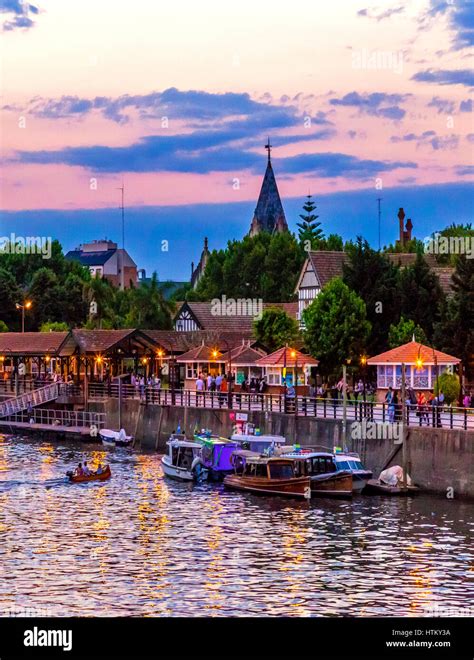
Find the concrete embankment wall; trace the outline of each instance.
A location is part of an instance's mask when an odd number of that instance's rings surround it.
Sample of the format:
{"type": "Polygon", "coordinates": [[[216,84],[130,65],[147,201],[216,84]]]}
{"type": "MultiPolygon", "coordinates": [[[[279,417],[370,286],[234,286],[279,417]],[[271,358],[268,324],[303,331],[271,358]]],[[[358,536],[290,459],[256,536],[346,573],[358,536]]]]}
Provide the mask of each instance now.
{"type": "MultiPolygon", "coordinates": [[[[409,472],[416,483],[425,490],[446,494],[451,487],[454,495],[474,498],[474,432],[470,431],[411,427],[408,432],[407,447],[409,472]]],[[[143,449],[155,449],[164,451],[166,440],[178,425],[190,435],[195,427],[212,429],[214,433],[224,436],[231,435],[233,423],[227,410],[219,410],[143,405],[137,400],[123,400],[122,405],[122,426],[130,433],[134,434],[143,449]]],[[[249,421],[261,428],[262,432],[285,436],[290,444],[297,441],[302,445],[317,446],[322,449],[342,445],[342,424],[340,420],[296,417],[280,413],[258,412],[249,412],[249,421]]],[[[389,465],[402,464],[401,446],[386,437],[352,441],[348,449],[359,452],[365,465],[377,476],[390,458],[389,465]]],[[[89,403],[89,411],[107,412],[107,425],[112,428],[119,428],[118,399],[110,399],[105,402],[89,403]]]]}

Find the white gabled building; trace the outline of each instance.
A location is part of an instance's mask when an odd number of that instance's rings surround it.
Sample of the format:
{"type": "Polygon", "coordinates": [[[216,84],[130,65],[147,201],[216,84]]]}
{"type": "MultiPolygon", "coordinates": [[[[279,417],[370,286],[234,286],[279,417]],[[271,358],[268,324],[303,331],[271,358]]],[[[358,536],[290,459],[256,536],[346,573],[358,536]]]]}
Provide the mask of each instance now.
{"type": "Polygon", "coordinates": [[[302,328],[304,326],[302,318],[303,312],[316,297],[327,282],[335,277],[342,277],[343,273],[343,265],[347,258],[346,252],[338,251],[310,251],[301,271],[295,290],[298,297],[298,307],[297,318],[302,328]]]}

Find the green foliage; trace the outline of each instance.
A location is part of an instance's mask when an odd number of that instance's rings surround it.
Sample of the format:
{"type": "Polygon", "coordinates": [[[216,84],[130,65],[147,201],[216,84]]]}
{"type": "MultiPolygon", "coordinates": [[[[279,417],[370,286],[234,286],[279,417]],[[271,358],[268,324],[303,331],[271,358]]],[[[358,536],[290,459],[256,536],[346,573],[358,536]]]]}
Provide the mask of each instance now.
{"type": "Polygon", "coordinates": [[[270,302],[280,302],[291,301],[294,297],[294,290],[299,272],[304,260],[304,255],[294,236],[288,232],[273,234],[264,232],[252,237],[246,236],[240,241],[229,241],[226,249],[211,252],[205,271],[195,291],[188,292],[187,300],[211,300],[225,295],[230,298],[255,298],[270,302]]]}
{"type": "Polygon", "coordinates": [[[371,326],[367,318],[365,302],[339,278],[334,278],[325,286],[316,298],[306,309],[303,313],[305,325],[304,339],[310,353],[321,361],[321,372],[327,375],[337,372],[342,365],[349,360],[356,362],[365,351],[367,340],[370,334],[371,326]]]}
{"type": "Polygon", "coordinates": [[[397,268],[382,254],[372,249],[362,237],[358,237],[355,243],[350,242],[346,244],[346,249],[348,260],[343,269],[343,279],[346,284],[361,297],[366,306],[367,317],[371,324],[370,347],[370,353],[374,355],[386,349],[387,338],[391,324],[397,324],[400,318],[400,304],[397,292],[397,268]]]}
{"type": "Polygon", "coordinates": [[[390,348],[395,348],[411,341],[414,335],[416,341],[420,343],[427,344],[427,339],[424,330],[411,319],[407,319],[402,316],[397,324],[390,324],[388,343],[390,348]]]}
{"type": "Polygon", "coordinates": [[[424,251],[424,245],[422,241],[418,239],[414,238],[410,241],[407,241],[402,245],[397,241],[394,245],[384,246],[383,251],[390,253],[419,253],[424,251]]]}
{"type": "Polygon", "coordinates": [[[400,304],[400,314],[411,319],[418,325],[423,327],[429,340],[433,338],[433,329],[440,316],[439,310],[444,298],[437,276],[429,267],[421,253],[418,253],[414,265],[398,269],[397,287],[400,304]]]}
{"type": "MultiPolygon", "coordinates": [[[[440,232],[431,234],[431,238],[434,239],[438,236],[438,248],[440,253],[435,254],[436,261],[441,265],[455,267],[458,254],[457,255],[456,249],[466,249],[465,241],[472,241],[474,234],[474,230],[471,223],[461,224],[453,223],[440,232]],[[444,237],[448,239],[453,238],[462,239],[460,246],[454,245],[454,252],[442,253],[444,248],[443,241],[444,237]]],[[[448,243],[448,249],[451,247],[448,243]]]]}
{"type": "Polygon", "coordinates": [[[438,395],[439,391],[443,392],[445,396],[445,403],[455,405],[459,398],[460,392],[460,384],[459,377],[455,374],[444,372],[436,379],[434,389],[435,395],[438,395]]]}
{"type": "Polygon", "coordinates": [[[2,320],[0,320],[0,332],[7,332],[9,331],[8,327],[4,321],[2,320]]]}
{"type": "Polygon", "coordinates": [[[150,283],[142,283],[136,288],[132,288],[127,291],[129,300],[129,310],[125,317],[125,327],[134,327],[144,329],[172,329],[171,315],[173,310],[173,304],[165,300],[159,287],[156,273],[153,273],[150,283]]]}
{"type": "Polygon", "coordinates": [[[299,330],[297,321],[288,315],[283,309],[270,307],[263,311],[262,316],[254,321],[253,328],[255,338],[260,342],[271,352],[285,345],[294,342],[299,336],[299,330]]]}
{"type": "Polygon", "coordinates": [[[40,328],[40,332],[55,332],[68,331],[69,329],[67,323],[61,322],[46,322],[41,324],[40,328]]]}
{"type": "Polygon", "coordinates": [[[317,205],[312,200],[312,196],[309,194],[303,208],[306,214],[299,214],[303,222],[297,223],[299,230],[298,234],[300,243],[305,251],[310,251],[308,250],[320,249],[316,247],[316,242],[324,238],[323,230],[321,228],[321,223],[316,221],[319,216],[314,214],[317,205]]]}
{"type": "Polygon", "coordinates": [[[456,267],[452,278],[453,286],[453,295],[442,303],[441,307],[440,320],[435,324],[434,341],[435,345],[442,350],[462,360],[468,379],[474,378],[474,259],[468,259],[464,256],[457,258],[456,267]]]}

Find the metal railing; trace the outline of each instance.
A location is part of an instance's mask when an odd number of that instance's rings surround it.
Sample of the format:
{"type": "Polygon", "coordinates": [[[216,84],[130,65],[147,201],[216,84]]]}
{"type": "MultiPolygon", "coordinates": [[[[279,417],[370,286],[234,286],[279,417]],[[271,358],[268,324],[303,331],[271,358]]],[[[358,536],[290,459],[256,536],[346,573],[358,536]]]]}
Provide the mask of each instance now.
{"type": "MultiPolygon", "coordinates": [[[[248,411],[278,412],[301,417],[313,417],[339,420],[343,419],[343,399],[318,398],[299,395],[295,397],[286,397],[282,394],[266,394],[242,392],[232,392],[230,396],[228,392],[208,391],[198,392],[194,390],[177,389],[172,390],[149,387],[139,387],[122,384],[121,395],[123,399],[138,399],[148,405],[175,406],[194,408],[224,409],[238,411],[248,411]]],[[[408,404],[406,408],[406,424],[410,426],[421,426],[467,429],[474,429],[474,409],[448,406],[432,406],[428,405],[420,407],[414,404],[408,404]]],[[[346,418],[348,422],[367,420],[382,423],[395,423],[401,421],[402,404],[392,405],[370,401],[365,401],[360,397],[347,399],[346,418]]],[[[104,400],[109,397],[118,398],[119,394],[118,384],[90,383],[88,391],[89,400],[104,400]]]]}
{"type": "Polygon", "coordinates": [[[80,411],[60,410],[36,408],[29,413],[24,411],[11,415],[2,421],[8,422],[31,423],[44,425],[68,427],[87,428],[95,426],[99,429],[104,428],[106,420],[106,413],[101,413],[80,411]]]}
{"type": "Polygon", "coordinates": [[[19,396],[8,399],[0,403],[0,418],[7,417],[27,409],[31,406],[34,407],[53,400],[57,399],[61,391],[62,384],[54,383],[41,388],[22,394],[19,396]]]}

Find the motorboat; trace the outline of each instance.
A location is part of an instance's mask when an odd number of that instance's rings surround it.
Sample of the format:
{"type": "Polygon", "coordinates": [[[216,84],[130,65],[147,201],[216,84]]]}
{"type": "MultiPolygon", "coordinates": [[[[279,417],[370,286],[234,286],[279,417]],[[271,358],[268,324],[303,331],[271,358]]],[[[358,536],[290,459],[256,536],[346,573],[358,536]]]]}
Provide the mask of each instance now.
{"type": "Polygon", "coordinates": [[[177,479],[187,481],[202,481],[208,478],[208,470],[203,465],[201,455],[202,444],[188,440],[184,434],[172,434],[167,443],[168,451],[161,459],[162,468],[166,476],[177,479]]]}
{"type": "Polygon", "coordinates": [[[338,471],[350,472],[352,475],[352,482],[353,492],[360,493],[365,487],[370,479],[372,480],[373,472],[364,467],[358,454],[354,452],[346,452],[342,453],[335,451],[334,456],[334,460],[338,471]]]}
{"type": "Polygon", "coordinates": [[[299,476],[306,476],[310,479],[311,485],[311,495],[330,497],[352,497],[353,492],[352,475],[350,471],[338,470],[334,458],[333,454],[326,452],[320,452],[309,449],[302,449],[295,452],[286,452],[284,455],[286,459],[294,460],[295,466],[295,474],[299,476]]]}
{"type": "Polygon", "coordinates": [[[311,495],[310,479],[306,476],[295,476],[295,468],[294,463],[291,459],[276,457],[263,456],[258,453],[247,450],[236,450],[233,455],[234,473],[226,476],[223,483],[227,488],[262,494],[304,498],[309,499],[311,495]]]}
{"type": "Polygon", "coordinates": [[[202,464],[208,471],[209,477],[214,480],[220,480],[233,471],[232,454],[239,448],[239,444],[228,439],[206,434],[195,434],[194,439],[201,447],[200,455],[202,460],[202,464]]]}
{"type": "Polygon", "coordinates": [[[232,435],[230,439],[238,444],[242,449],[246,449],[258,453],[268,455],[268,456],[274,454],[277,449],[285,444],[286,440],[283,436],[262,434],[264,435],[242,434],[237,433],[232,435]]]}
{"type": "Polygon", "coordinates": [[[101,439],[103,445],[109,447],[128,447],[132,445],[133,441],[133,436],[127,435],[124,429],[119,430],[121,431],[116,431],[108,429],[101,429],[99,432],[99,436],[101,439]]]}

